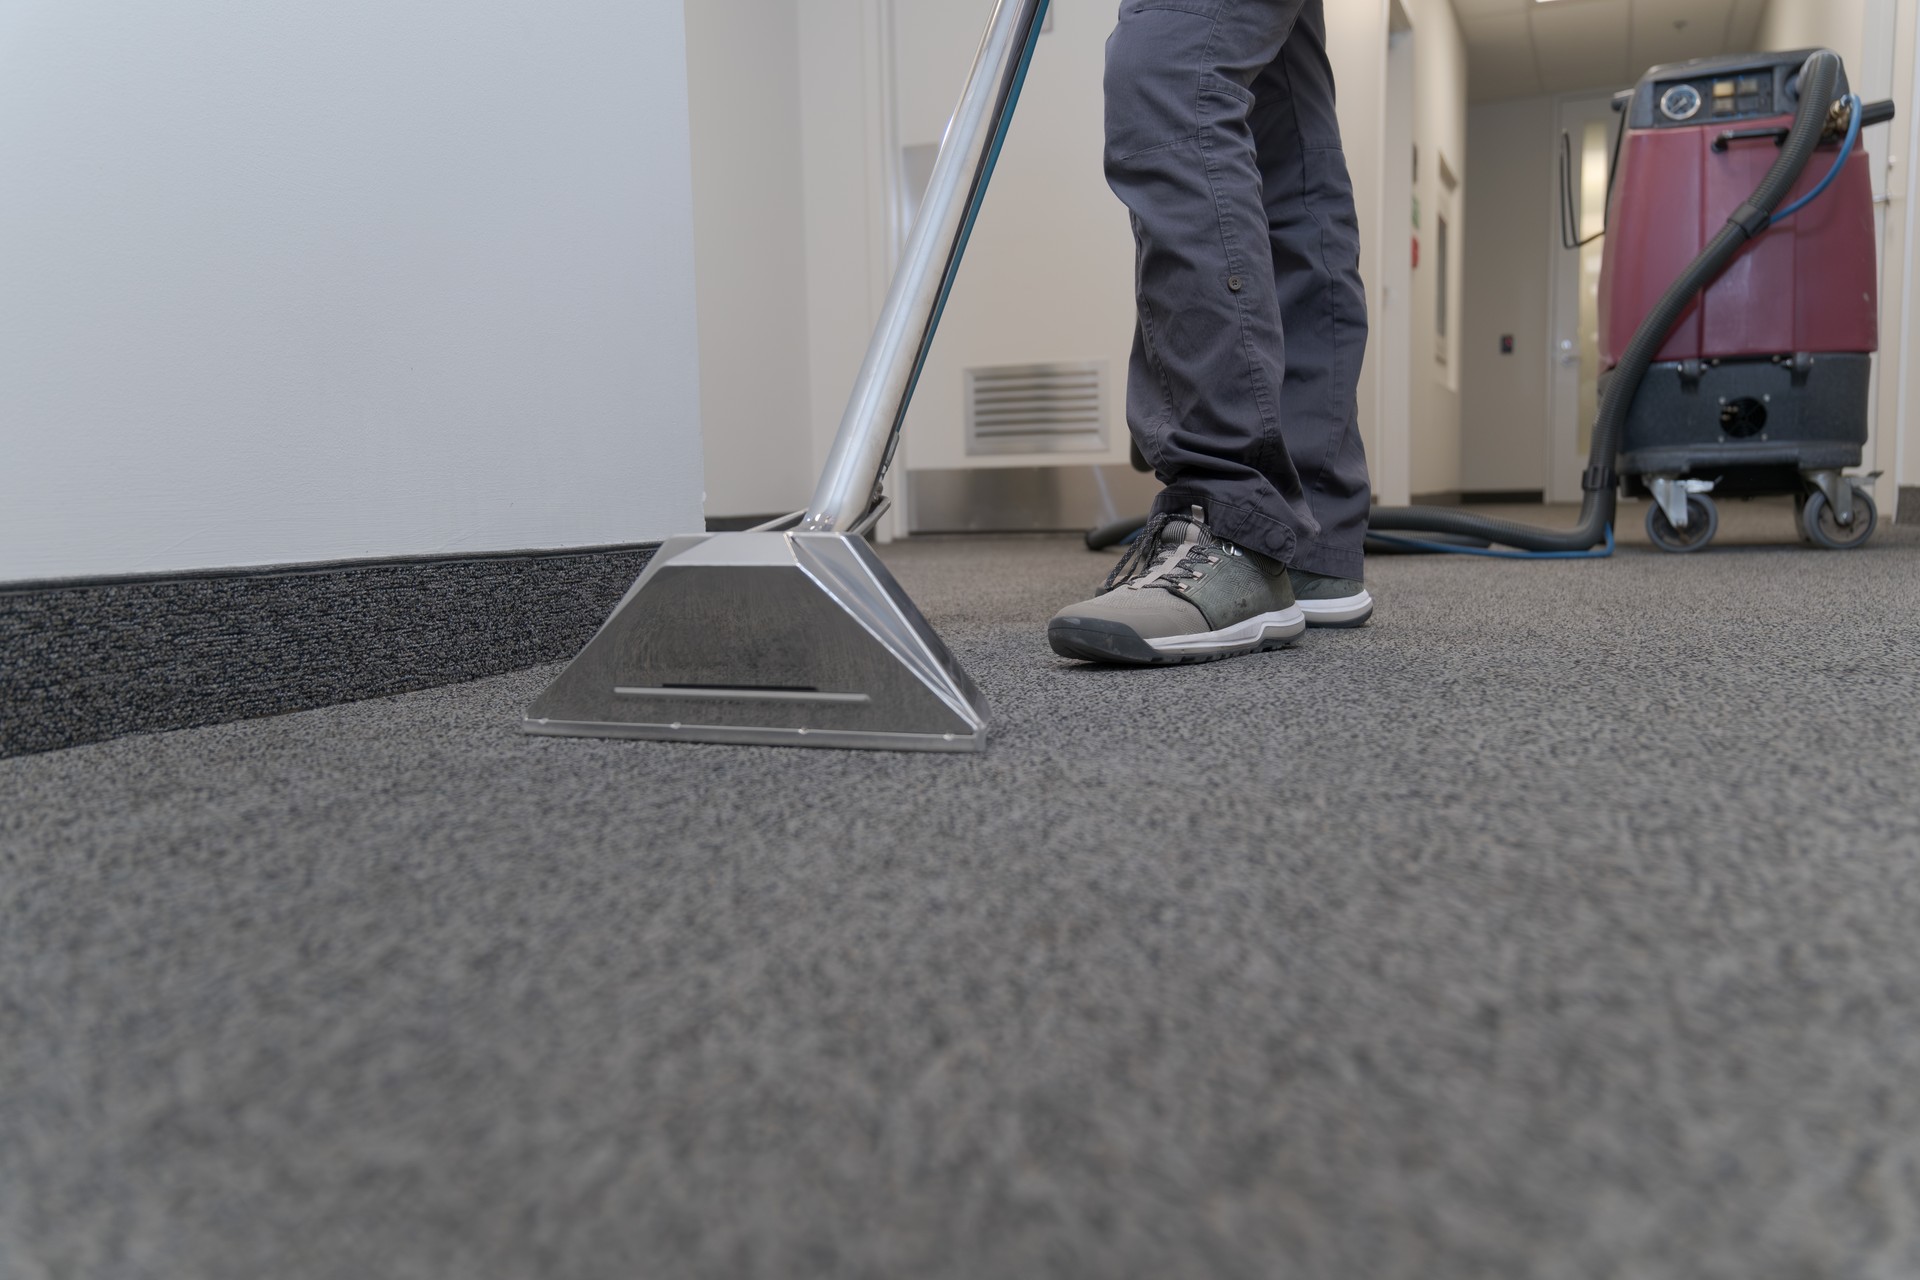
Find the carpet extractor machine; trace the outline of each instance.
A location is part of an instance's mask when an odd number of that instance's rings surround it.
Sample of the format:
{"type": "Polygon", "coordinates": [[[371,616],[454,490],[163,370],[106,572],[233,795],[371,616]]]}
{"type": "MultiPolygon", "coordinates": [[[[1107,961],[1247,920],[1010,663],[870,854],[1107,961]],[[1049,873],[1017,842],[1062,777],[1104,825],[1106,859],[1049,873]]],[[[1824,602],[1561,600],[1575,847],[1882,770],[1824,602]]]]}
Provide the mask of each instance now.
{"type": "Polygon", "coordinates": [[[1691,552],[1707,546],[1718,529],[1717,496],[1793,495],[1802,540],[1831,550],[1859,547],[1872,536],[1877,516],[1867,477],[1853,476],[1867,440],[1872,355],[1877,348],[1877,270],[1871,178],[1860,130],[1893,119],[1893,103],[1865,105],[1849,89],[1839,56],[1820,50],[1712,58],[1654,68],[1616,104],[1625,114],[1613,157],[1600,294],[1601,389],[1579,524],[1563,533],[1440,508],[1375,509],[1369,534],[1378,549],[1561,558],[1605,555],[1611,550],[1617,495],[1650,499],[1646,530],[1666,552],[1691,552]]]}
{"type": "Polygon", "coordinates": [[[1048,0],[997,0],[958,106],[947,127],[928,186],[822,475],[807,509],[752,531],[678,536],[666,542],[580,655],[528,709],[522,727],[534,734],[827,747],[947,751],[981,751],[988,735],[985,704],[971,679],[872,551],[865,538],[887,507],[881,485],[1004,140],[1042,28],[1048,0]]]}

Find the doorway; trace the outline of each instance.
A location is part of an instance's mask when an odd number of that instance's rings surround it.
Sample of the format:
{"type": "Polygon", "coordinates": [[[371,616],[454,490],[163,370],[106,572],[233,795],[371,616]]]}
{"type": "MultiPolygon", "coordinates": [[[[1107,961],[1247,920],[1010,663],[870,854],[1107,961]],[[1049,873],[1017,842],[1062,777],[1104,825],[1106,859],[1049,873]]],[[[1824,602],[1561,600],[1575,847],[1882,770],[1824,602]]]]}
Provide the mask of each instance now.
{"type": "MultiPolygon", "coordinates": [[[[1578,248],[1556,251],[1550,280],[1552,292],[1550,358],[1551,429],[1545,490],[1550,502],[1577,502],[1582,498],[1581,483],[1598,409],[1600,367],[1598,306],[1608,191],[1614,145],[1622,117],[1613,110],[1611,94],[1565,97],[1557,103],[1557,137],[1565,136],[1572,150],[1572,206],[1567,215],[1578,248]]],[[[1559,213],[1558,170],[1556,165],[1554,207],[1559,213]]]]}

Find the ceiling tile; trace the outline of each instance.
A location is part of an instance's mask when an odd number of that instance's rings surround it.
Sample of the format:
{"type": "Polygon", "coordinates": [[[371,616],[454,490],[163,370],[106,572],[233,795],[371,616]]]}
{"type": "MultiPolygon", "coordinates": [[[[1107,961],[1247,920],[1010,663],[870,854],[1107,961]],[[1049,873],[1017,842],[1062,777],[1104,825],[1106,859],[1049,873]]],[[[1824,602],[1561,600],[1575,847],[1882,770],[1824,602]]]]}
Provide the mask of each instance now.
{"type": "Polygon", "coordinates": [[[1646,3],[1642,0],[1635,8],[1632,21],[1630,63],[1634,76],[1649,67],[1723,52],[1732,0],[1689,0],[1685,3],[1646,3]]]}
{"type": "Polygon", "coordinates": [[[1727,52],[1746,52],[1755,49],[1759,42],[1759,29],[1767,7],[1767,0],[1734,0],[1726,36],[1727,52]]]}
{"type": "Polygon", "coordinates": [[[1453,0],[1468,48],[1470,64],[1469,99],[1475,103],[1542,93],[1572,92],[1629,86],[1650,66],[1729,52],[1744,52],[1754,47],[1768,0],[1514,0],[1453,0]]]}
{"type": "Polygon", "coordinates": [[[1556,3],[1535,5],[1530,15],[1538,66],[1546,92],[1559,92],[1613,86],[1630,82],[1634,74],[1629,71],[1630,7],[1626,0],[1560,0],[1556,3]]]}
{"type": "Polygon", "coordinates": [[[1524,11],[1502,17],[1481,17],[1468,35],[1470,101],[1480,101],[1537,94],[1543,91],[1536,67],[1528,17],[1524,11]]]}

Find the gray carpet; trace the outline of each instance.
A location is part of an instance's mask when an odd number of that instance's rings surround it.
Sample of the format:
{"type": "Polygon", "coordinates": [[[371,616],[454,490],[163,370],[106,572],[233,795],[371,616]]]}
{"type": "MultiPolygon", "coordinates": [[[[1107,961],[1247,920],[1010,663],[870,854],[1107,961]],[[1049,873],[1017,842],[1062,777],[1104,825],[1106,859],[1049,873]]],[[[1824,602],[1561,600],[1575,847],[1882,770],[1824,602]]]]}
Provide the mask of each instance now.
{"type": "Polygon", "coordinates": [[[1608,564],[1375,561],[1378,623],[1261,658],[1147,674],[1085,669],[1052,658],[1038,623],[1104,569],[1066,539],[951,540],[891,548],[888,558],[992,699],[998,737],[984,757],[928,757],[522,738],[514,720],[553,668],[284,717],[115,741],[0,764],[0,1277],[1328,1277],[1910,1278],[1920,1269],[1920,531],[1896,528],[1849,556],[1742,543],[1785,535],[1783,512],[1731,512],[1725,551],[1687,559],[1628,549],[1608,564]]]}

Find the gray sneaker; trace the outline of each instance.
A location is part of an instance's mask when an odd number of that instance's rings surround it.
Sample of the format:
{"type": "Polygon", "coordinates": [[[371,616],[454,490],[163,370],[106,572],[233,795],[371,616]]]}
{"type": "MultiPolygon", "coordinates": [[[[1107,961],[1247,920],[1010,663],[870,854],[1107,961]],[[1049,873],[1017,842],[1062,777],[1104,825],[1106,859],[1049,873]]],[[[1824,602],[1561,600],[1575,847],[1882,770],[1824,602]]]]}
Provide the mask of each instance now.
{"type": "Polygon", "coordinates": [[[1297,569],[1290,569],[1291,584],[1309,627],[1356,628],[1366,624],[1374,612],[1374,601],[1360,581],[1319,575],[1297,569]]]}
{"type": "Polygon", "coordinates": [[[1306,629],[1306,618],[1296,603],[1287,570],[1280,563],[1220,539],[1205,526],[1202,509],[1195,507],[1187,518],[1154,517],[1116,567],[1098,596],[1060,611],[1049,623],[1048,634],[1053,651],[1065,657],[1132,665],[1171,665],[1200,662],[1287,647],[1306,629]]]}

